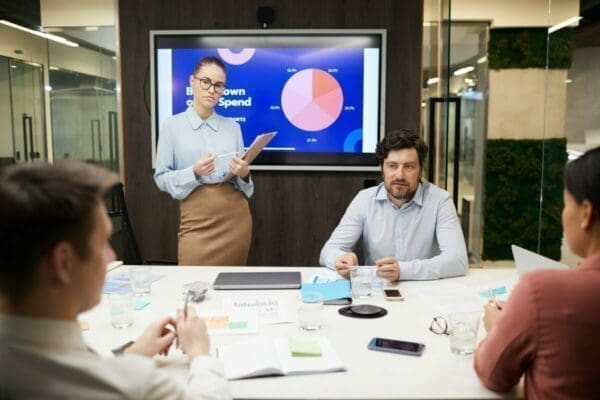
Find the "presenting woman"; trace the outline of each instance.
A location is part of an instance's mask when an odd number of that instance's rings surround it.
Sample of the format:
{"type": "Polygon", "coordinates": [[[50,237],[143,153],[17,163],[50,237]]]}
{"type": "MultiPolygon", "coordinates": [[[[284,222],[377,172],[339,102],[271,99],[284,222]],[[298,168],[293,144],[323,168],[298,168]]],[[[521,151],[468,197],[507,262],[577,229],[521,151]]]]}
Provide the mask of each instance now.
{"type": "Polygon", "coordinates": [[[580,265],[568,271],[552,270],[537,270],[523,275],[513,290],[506,304],[491,304],[486,306],[484,320],[488,334],[477,350],[475,356],[475,370],[485,386],[494,391],[507,391],[513,388],[524,373],[526,399],[597,399],[600,395],[600,167],[600,147],[589,151],[581,157],[567,165],[564,176],[564,206],[562,217],[565,238],[572,252],[584,258],[580,265]]]}
{"type": "Polygon", "coordinates": [[[194,97],[192,107],[167,119],[160,132],[158,144],[154,179],[158,187],[180,201],[180,224],[178,236],[178,265],[246,265],[251,240],[252,222],[247,199],[253,195],[253,184],[250,177],[248,164],[240,158],[244,150],[243,140],[239,123],[219,115],[214,110],[225,88],[226,74],[224,63],[216,57],[205,57],[198,62],[189,78],[189,84],[193,90],[194,97]],[[228,173],[233,174],[233,179],[223,182],[228,173]]]}

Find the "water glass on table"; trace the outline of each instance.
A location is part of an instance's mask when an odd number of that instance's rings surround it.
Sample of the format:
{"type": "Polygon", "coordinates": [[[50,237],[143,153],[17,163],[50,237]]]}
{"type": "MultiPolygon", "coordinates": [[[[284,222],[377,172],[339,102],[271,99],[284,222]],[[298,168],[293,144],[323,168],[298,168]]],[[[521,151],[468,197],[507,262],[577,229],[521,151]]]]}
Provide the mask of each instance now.
{"type": "Polygon", "coordinates": [[[298,311],[299,325],[301,329],[308,331],[312,331],[320,329],[322,325],[321,313],[322,311],[324,299],[322,294],[318,292],[309,292],[303,294],[298,311]]]}
{"type": "Polygon", "coordinates": [[[458,312],[449,314],[449,323],[450,345],[451,351],[456,354],[463,355],[468,355],[473,353],[476,347],[477,341],[477,336],[481,314],[480,312],[458,312]]]}
{"type": "Polygon", "coordinates": [[[352,293],[353,298],[359,299],[366,298],[370,297],[371,295],[373,275],[373,268],[361,266],[353,268],[350,272],[352,293]]]}
{"type": "Polygon", "coordinates": [[[133,296],[149,296],[151,292],[151,286],[152,282],[151,273],[151,266],[133,266],[129,268],[129,274],[131,285],[133,292],[133,296]]]}
{"type": "Polygon", "coordinates": [[[133,300],[130,292],[125,293],[114,293],[108,294],[108,300],[111,325],[116,328],[125,328],[130,326],[134,323],[133,312],[133,300]]]}

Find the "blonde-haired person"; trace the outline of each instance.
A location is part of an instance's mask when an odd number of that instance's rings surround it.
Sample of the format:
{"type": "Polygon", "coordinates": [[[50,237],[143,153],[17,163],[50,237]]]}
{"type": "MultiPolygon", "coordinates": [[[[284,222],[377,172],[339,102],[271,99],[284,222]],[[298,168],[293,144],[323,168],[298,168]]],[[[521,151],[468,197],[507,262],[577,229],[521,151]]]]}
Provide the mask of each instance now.
{"type": "Polygon", "coordinates": [[[485,386],[492,390],[502,392],[512,389],[524,374],[527,399],[587,399],[598,398],[600,391],[600,321],[598,317],[600,309],[600,147],[589,151],[581,157],[567,165],[564,175],[564,208],[562,212],[562,222],[566,239],[572,252],[584,258],[581,264],[569,271],[547,270],[533,271],[522,276],[510,296],[507,303],[497,307],[491,304],[485,306],[484,324],[489,333],[477,349],[474,360],[475,370],[485,386]]]}
{"type": "Polygon", "coordinates": [[[239,123],[215,113],[215,108],[225,88],[226,80],[226,67],[220,59],[211,56],[200,59],[189,78],[189,84],[194,93],[193,104],[185,111],[168,118],[163,125],[158,141],[154,179],[160,190],[167,192],[175,199],[180,201],[180,223],[178,237],[178,265],[246,265],[251,241],[252,220],[247,199],[254,193],[248,163],[240,158],[245,149],[239,123]],[[230,181],[221,181],[229,172],[234,176],[230,181]]]}

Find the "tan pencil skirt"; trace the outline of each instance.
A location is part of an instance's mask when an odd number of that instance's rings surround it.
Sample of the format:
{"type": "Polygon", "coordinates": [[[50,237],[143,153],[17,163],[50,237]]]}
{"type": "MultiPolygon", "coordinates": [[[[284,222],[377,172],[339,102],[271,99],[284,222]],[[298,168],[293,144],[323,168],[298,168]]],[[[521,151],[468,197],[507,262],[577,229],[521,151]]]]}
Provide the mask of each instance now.
{"type": "Polygon", "coordinates": [[[178,237],[178,261],[180,266],[191,265],[246,265],[252,236],[252,220],[246,196],[229,183],[199,186],[185,199],[180,202],[180,212],[181,216],[178,237]]]}

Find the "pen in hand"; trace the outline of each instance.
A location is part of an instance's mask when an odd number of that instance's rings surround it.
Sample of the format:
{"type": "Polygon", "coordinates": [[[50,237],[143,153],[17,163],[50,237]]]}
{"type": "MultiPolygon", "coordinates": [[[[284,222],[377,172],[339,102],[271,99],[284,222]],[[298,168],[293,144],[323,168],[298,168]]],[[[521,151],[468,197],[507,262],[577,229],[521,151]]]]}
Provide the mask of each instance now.
{"type": "MultiPolygon", "coordinates": [[[[184,305],[183,309],[184,319],[185,321],[187,318],[187,310],[188,302],[190,294],[190,291],[188,290],[185,295],[184,305]]],[[[180,348],[180,343],[179,338],[177,335],[176,348],[180,348]]]]}
{"type": "Polygon", "coordinates": [[[498,303],[494,293],[492,289],[490,288],[488,288],[489,296],[490,294],[490,299],[494,306],[499,310],[501,309],[501,307],[499,303],[498,303]]]}

